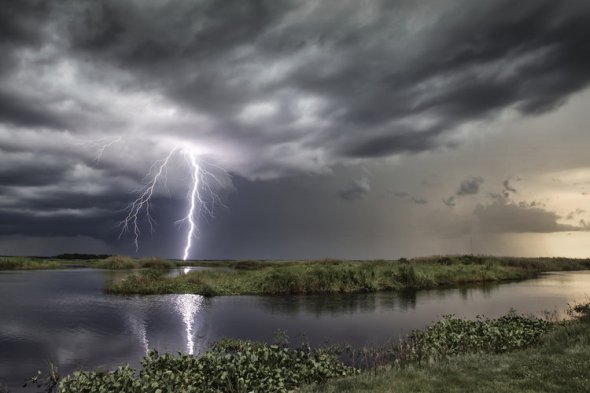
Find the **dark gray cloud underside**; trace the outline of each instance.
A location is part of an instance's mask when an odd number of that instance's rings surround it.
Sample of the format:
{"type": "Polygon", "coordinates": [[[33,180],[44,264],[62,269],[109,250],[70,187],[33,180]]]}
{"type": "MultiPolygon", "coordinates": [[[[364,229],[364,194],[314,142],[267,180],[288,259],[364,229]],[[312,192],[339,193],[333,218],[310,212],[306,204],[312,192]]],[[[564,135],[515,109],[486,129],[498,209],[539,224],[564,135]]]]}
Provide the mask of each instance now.
{"type": "Polygon", "coordinates": [[[340,190],[338,194],[340,198],[346,201],[351,201],[358,200],[362,199],[368,195],[370,191],[370,185],[367,179],[362,179],[356,181],[352,183],[344,189],[340,190]]]}
{"type": "Polygon", "coordinates": [[[520,206],[501,198],[488,205],[480,205],[475,209],[474,213],[479,222],[480,228],[483,232],[494,233],[550,233],[568,231],[578,231],[584,228],[568,225],[558,223],[560,216],[553,212],[537,207],[520,206]]]}
{"type": "Polygon", "coordinates": [[[457,196],[474,195],[478,193],[481,185],[484,181],[484,179],[480,177],[475,177],[462,181],[456,193],[457,196]]]}
{"type": "MultiPolygon", "coordinates": [[[[203,110],[229,121],[250,101],[275,99],[286,91],[323,97],[326,102],[321,114],[333,123],[326,130],[317,130],[312,143],[319,143],[338,157],[376,157],[399,153],[429,150],[447,143],[440,137],[467,121],[486,119],[505,108],[514,107],[524,114],[536,114],[559,106],[572,93],[587,85],[590,78],[590,28],[587,21],[590,16],[590,6],[584,1],[557,2],[548,0],[515,4],[509,1],[493,1],[484,6],[458,3],[454,13],[443,14],[435,24],[426,26],[414,37],[398,37],[407,41],[408,60],[400,59],[404,52],[391,46],[391,20],[400,10],[401,4],[370,3],[380,16],[368,25],[354,24],[338,17],[342,12],[360,12],[358,4],[330,3],[335,17],[314,15],[286,22],[292,10],[302,3],[284,1],[212,2],[184,2],[167,12],[157,7],[140,10],[129,2],[80,2],[78,16],[70,25],[72,47],[88,56],[115,64],[139,75],[145,84],[165,91],[168,96],[188,108],[203,110]],[[305,55],[312,48],[333,55],[339,63],[326,73],[327,63],[312,58],[273,83],[263,86],[235,79],[249,63],[267,60],[271,66],[274,61],[305,55]],[[399,123],[408,117],[433,117],[433,124],[426,127],[399,123]],[[237,48],[250,48],[248,54],[236,55],[237,48]],[[200,71],[189,77],[186,71],[191,68],[200,71]]],[[[239,138],[241,127],[220,127],[228,138],[239,138]]],[[[273,128],[294,120],[286,111],[273,128]]],[[[266,144],[269,134],[251,136],[266,144]]]]}

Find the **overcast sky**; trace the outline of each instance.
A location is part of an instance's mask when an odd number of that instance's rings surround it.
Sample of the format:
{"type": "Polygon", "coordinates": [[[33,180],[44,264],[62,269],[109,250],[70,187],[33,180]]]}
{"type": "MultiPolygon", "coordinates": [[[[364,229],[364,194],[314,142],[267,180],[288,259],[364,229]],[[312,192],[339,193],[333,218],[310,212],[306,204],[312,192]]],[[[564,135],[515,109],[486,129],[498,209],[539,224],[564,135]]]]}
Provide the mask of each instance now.
{"type": "Polygon", "coordinates": [[[590,90],[590,1],[472,1],[270,0],[266,1],[166,0],[5,0],[0,11],[0,254],[49,255],[66,252],[92,252],[181,257],[188,225],[180,221],[187,212],[192,175],[184,153],[190,152],[218,178],[210,184],[218,199],[201,189],[212,214],[198,218],[198,236],[190,258],[391,258],[472,252],[505,255],[543,255],[588,256],[590,217],[590,90]],[[128,205],[157,172],[158,164],[176,147],[180,152],[171,157],[164,180],[154,188],[151,212],[156,224],[151,232],[146,218],[140,215],[139,251],[135,251],[132,233],[122,233],[118,223],[125,218],[128,205]]]}

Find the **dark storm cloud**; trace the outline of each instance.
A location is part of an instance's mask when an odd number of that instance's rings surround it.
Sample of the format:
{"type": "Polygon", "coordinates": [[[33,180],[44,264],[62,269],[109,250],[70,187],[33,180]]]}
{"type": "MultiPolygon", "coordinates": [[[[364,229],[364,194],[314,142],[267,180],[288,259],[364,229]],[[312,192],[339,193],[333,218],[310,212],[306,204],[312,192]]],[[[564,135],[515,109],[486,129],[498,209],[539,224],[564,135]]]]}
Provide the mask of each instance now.
{"type": "Polygon", "coordinates": [[[367,179],[362,179],[355,181],[345,188],[340,190],[338,194],[340,198],[346,201],[351,201],[358,200],[362,199],[369,194],[370,190],[370,185],[367,179]]]}
{"type": "Polygon", "coordinates": [[[393,195],[397,198],[404,199],[417,205],[425,205],[429,203],[427,199],[423,197],[419,196],[410,195],[409,193],[405,192],[394,192],[393,195]]]}
{"type": "MultiPolygon", "coordinates": [[[[25,207],[26,201],[12,208],[0,207],[0,236],[7,235],[21,235],[43,237],[63,237],[86,236],[102,239],[112,243],[117,242],[121,236],[124,245],[129,245],[132,234],[122,231],[121,222],[123,210],[130,196],[123,194],[84,198],[76,195],[64,195],[62,200],[55,196],[49,201],[45,198],[42,203],[37,203],[34,208],[25,207]],[[70,205],[66,202],[71,199],[70,205]]],[[[161,231],[157,238],[168,240],[178,238],[178,227],[174,222],[169,223],[171,217],[178,219],[182,218],[185,201],[176,198],[164,197],[158,197],[152,201],[152,218],[156,223],[154,229],[161,231]]],[[[143,235],[139,242],[144,246],[150,242],[151,229],[146,218],[141,218],[138,223],[143,235]]],[[[165,244],[158,244],[160,248],[165,248],[165,244]]]]}
{"type": "Polygon", "coordinates": [[[11,68],[16,66],[15,52],[23,48],[36,47],[41,44],[42,38],[42,33],[41,29],[43,16],[47,14],[48,7],[47,2],[32,0],[7,0],[2,2],[0,13],[0,49],[2,53],[0,57],[0,75],[11,68]]]}
{"type": "Polygon", "coordinates": [[[510,183],[510,179],[505,179],[502,184],[504,188],[505,191],[510,192],[516,193],[517,191],[510,183]]]}
{"type": "Polygon", "coordinates": [[[53,213],[48,215],[44,215],[28,210],[19,211],[14,209],[8,210],[0,209],[0,235],[55,236],[72,236],[85,235],[113,240],[117,233],[113,231],[112,220],[115,217],[113,212],[98,214],[93,213],[87,214],[83,214],[53,213]]]}
{"type": "Polygon", "coordinates": [[[579,208],[569,213],[566,217],[566,219],[571,220],[575,218],[575,217],[585,213],[587,211],[579,208]]]}
{"type": "Polygon", "coordinates": [[[455,207],[456,205],[456,195],[455,197],[454,195],[442,200],[443,204],[447,206],[448,207],[455,207]]]}
{"type": "Polygon", "coordinates": [[[67,129],[67,120],[63,119],[47,110],[38,108],[37,104],[42,104],[41,102],[37,102],[36,97],[21,97],[17,94],[3,91],[0,90],[0,120],[4,123],[18,126],[31,127],[38,126],[59,129],[67,129]]]}
{"type": "Polygon", "coordinates": [[[457,196],[474,195],[478,193],[480,186],[484,181],[484,179],[480,177],[475,177],[462,181],[456,193],[457,196]]]}
{"type": "MultiPolygon", "coordinates": [[[[66,162],[62,165],[44,165],[40,166],[38,162],[36,163],[28,161],[19,165],[4,165],[0,167],[0,191],[6,183],[13,187],[18,186],[33,186],[54,184],[64,180],[68,173],[68,169],[66,162]]],[[[9,190],[3,190],[2,194],[6,195],[9,190]]]]}
{"type": "Polygon", "coordinates": [[[428,200],[422,197],[412,197],[411,200],[414,203],[418,205],[423,205],[428,204],[428,200]]]}
{"type": "Polygon", "coordinates": [[[548,233],[568,231],[575,231],[586,230],[583,226],[576,226],[561,224],[557,222],[561,217],[554,212],[529,204],[516,204],[504,198],[500,197],[494,200],[491,204],[485,205],[478,205],[474,212],[479,222],[480,228],[483,232],[496,233],[548,233]]]}
{"type": "Polygon", "coordinates": [[[471,196],[475,195],[479,193],[480,187],[484,180],[482,177],[472,177],[462,181],[457,189],[456,194],[452,195],[447,198],[442,200],[443,204],[449,207],[455,207],[459,198],[466,196],[471,196]]]}
{"type": "Polygon", "coordinates": [[[485,6],[461,1],[409,9],[405,2],[328,2],[322,3],[281,1],[199,2],[183,1],[172,7],[143,7],[127,1],[81,2],[75,6],[77,16],[68,23],[69,39],[75,51],[99,61],[114,64],[136,74],[144,85],[160,90],[189,109],[197,109],[217,117],[226,124],[217,131],[228,138],[272,145],[278,135],[283,142],[301,138],[287,131],[299,115],[292,105],[298,97],[317,96],[323,101],[317,116],[329,120],[325,126],[314,124],[302,131],[310,143],[317,144],[334,156],[374,157],[406,152],[419,152],[450,143],[443,138],[456,127],[469,121],[487,119],[502,109],[514,107],[524,114],[535,114],[557,107],[573,92],[585,86],[590,79],[589,28],[590,5],[585,1],[515,3],[507,1],[488,2],[485,6]],[[270,101],[279,106],[274,117],[256,128],[283,129],[280,133],[256,133],[236,117],[247,105],[259,101],[270,101]],[[425,21],[415,34],[410,34],[400,18],[422,9],[425,21]],[[278,74],[271,81],[261,81],[263,72],[278,74]],[[431,119],[429,124],[420,126],[419,117],[431,119]],[[370,16],[359,19],[363,11],[370,16]]]}
{"type": "Polygon", "coordinates": [[[35,0],[4,0],[2,6],[2,11],[0,14],[0,35],[3,39],[3,43],[26,44],[30,44],[37,43],[40,39],[39,22],[48,8],[47,2],[35,0]]]}
{"type": "MultiPolygon", "coordinates": [[[[11,162],[0,167],[1,234],[85,234],[105,237],[133,187],[137,188],[152,162],[166,149],[165,138],[225,152],[229,170],[251,180],[304,172],[326,173],[337,164],[407,153],[416,153],[459,145],[465,137],[458,129],[469,124],[492,121],[506,108],[530,117],[557,107],[590,82],[590,4],[586,1],[552,1],[518,2],[499,0],[482,4],[464,0],[437,2],[376,1],[310,1],[288,0],[139,2],[130,0],[76,1],[6,0],[0,9],[0,158],[11,162]],[[80,142],[116,136],[128,137],[130,145],[100,162],[80,142]]],[[[356,181],[338,192],[340,199],[361,200],[371,191],[367,181],[356,181]]],[[[478,194],[481,181],[475,178],[462,183],[456,194],[443,201],[453,207],[459,197],[478,194]]],[[[423,205],[428,199],[408,196],[408,201],[423,205]]]]}

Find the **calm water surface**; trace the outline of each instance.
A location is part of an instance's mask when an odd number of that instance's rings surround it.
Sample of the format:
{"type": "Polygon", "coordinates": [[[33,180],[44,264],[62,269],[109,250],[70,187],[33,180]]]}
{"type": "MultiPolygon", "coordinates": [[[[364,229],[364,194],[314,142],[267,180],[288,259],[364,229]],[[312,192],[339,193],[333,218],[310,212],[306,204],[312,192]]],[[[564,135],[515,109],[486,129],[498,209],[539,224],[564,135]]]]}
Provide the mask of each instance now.
{"type": "Polygon", "coordinates": [[[294,342],[301,333],[314,345],[326,343],[345,343],[357,346],[396,339],[413,329],[421,328],[445,314],[454,314],[461,317],[472,317],[483,314],[490,317],[502,315],[512,308],[524,313],[539,313],[545,310],[564,311],[568,302],[588,300],[590,293],[590,272],[549,273],[535,279],[483,287],[395,293],[285,297],[255,297],[251,296],[203,298],[196,295],[120,296],[103,294],[102,290],[105,280],[126,273],[86,269],[0,273],[0,383],[14,389],[39,369],[45,370],[48,361],[55,362],[62,375],[77,369],[108,369],[126,362],[136,366],[150,347],[161,351],[199,353],[211,342],[223,337],[243,338],[271,341],[278,329],[285,330],[294,342]]]}

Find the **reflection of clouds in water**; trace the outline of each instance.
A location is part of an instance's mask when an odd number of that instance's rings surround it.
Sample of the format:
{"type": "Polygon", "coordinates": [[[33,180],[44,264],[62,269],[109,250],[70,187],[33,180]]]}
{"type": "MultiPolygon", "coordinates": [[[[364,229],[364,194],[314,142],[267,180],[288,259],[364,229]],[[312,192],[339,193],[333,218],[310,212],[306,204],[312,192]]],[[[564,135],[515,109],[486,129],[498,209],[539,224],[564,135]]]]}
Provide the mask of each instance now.
{"type": "Polygon", "coordinates": [[[177,311],[181,314],[183,322],[185,326],[186,342],[186,350],[188,354],[194,354],[194,350],[195,342],[194,344],[195,326],[195,317],[202,307],[204,297],[199,295],[187,294],[183,294],[181,295],[177,295],[173,297],[173,301],[176,307],[177,311]]]}

